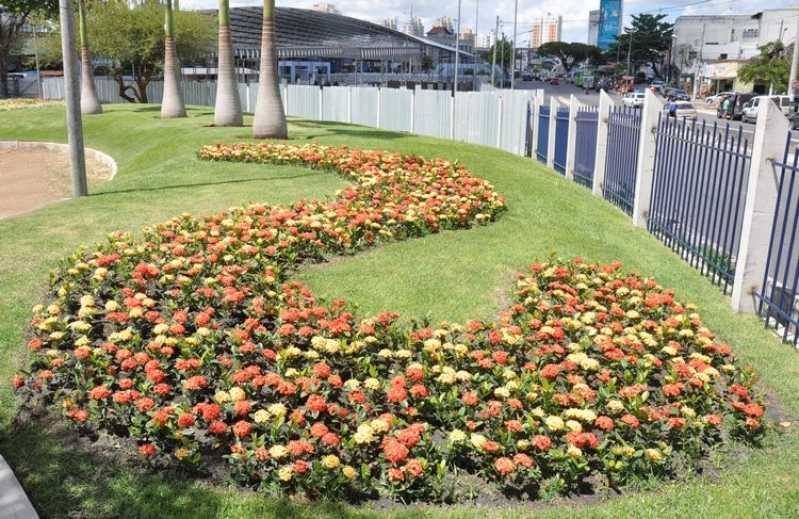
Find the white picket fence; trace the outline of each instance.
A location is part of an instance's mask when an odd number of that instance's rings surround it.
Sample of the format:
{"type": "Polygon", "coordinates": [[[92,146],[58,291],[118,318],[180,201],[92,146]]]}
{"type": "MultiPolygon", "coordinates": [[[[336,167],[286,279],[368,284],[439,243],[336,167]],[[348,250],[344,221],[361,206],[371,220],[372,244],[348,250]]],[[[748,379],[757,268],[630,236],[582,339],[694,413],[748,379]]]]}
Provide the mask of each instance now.
{"type": "MultiPolygon", "coordinates": [[[[343,86],[322,87],[305,85],[282,85],[281,92],[287,115],[310,120],[350,123],[393,131],[404,132],[496,147],[520,155],[525,154],[528,110],[536,91],[511,91],[459,92],[454,98],[449,91],[343,86]]],[[[214,106],[216,86],[214,81],[183,81],[184,100],[189,105],[214,106]]],[[[112,79],[96,78],[96,90],[102,103],[119,103],[126,101],[119,96],[117,83],[112,79]]],[[[239,90],[243,111],[252,113],[255,109],[258,83],[239,83],[239,90]]],[[[43,81],[44,99],[62,99],[64,94],[63,78],[49,78],[43,81]]],[[[160,103],[163,95],[163,82],[153,80],[147,87],[148,103],[160,103]]]]}

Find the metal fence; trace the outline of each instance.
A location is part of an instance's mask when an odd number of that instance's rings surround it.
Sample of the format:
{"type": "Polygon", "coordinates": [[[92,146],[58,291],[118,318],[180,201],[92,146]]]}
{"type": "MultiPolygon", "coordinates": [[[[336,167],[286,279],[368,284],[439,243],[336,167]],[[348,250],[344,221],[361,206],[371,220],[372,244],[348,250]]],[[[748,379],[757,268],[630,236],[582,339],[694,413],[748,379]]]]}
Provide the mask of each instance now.
{"type": "Polygon", "coordinates": [[[726,291],[730,288],[734,278],[751,159],[749,147],[740,126],[735,130],[726,125],[681,121],[661,115],[657,128],[657,139],[651,203],[648,227],[653,234],[726,291]]]}
{"type": "Polygon", "coordinates": [[[558,108],[555,119],[555,145],[553,162],[555,170],[561,173],[565,173],[566,167],[568,146],[569,126],[569,108],[558,108]]]}
{"type": "Polygon", "coordinates": [[[538,121],[537,144],[537,150],[536,155],[539,161],[546,163],[547,161],[549,134],[550,108],[548,105],[542,105],[539,109],[538,121]]]}
{"type": "Polygon", "coordinates": [[[575,157],[574,168],[574,180],[580,184],[592,188],[594,175],[596,158],[596,150],[598,131],[598,112],[597,107],[591,106],[581,106],[575,117],[576,133],[574,156],[575,157]]]}
{"type": "Polygon", "coordinates": [[[796,174],[799,170],[799,149],[791,149],[791,132],[787,138],[783,157],[773,162],[777,192],[777,198],[773,213],[772,231],[767,254],[767,260],[764,278],[759,291],[755,294],[758,312],[765,320],[766,326],[776,328],[781,335],[784,341],[789,341],[796,345],[799,340],[799,315],[797,311],[797,292],[799,288],[799,179],[796,174]]]}
{"type": "Polygon", "coordinates": [[[611,109],[608,121],[607,149],[603,190],[603,197],[620,208],[630,216],[633,209],[641,125],[641,117],[640,110],[628,107],[622,106],[611,109]]]}

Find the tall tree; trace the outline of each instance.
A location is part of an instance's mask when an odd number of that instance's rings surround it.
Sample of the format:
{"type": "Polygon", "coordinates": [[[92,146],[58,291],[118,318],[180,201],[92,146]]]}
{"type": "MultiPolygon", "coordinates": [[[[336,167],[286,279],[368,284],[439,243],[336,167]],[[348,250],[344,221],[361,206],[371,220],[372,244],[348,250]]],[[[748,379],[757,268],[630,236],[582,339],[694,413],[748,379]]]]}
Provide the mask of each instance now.
{"type": "Polygon", "coordinates": [[[494,48],[496,45],[496,65],[502,67],[505,71],[509,70],[511,63],[512,43],[503,36],[502,38],[497,40],[495,44],[490,47],[487,54],[487,62],[490,64],[494,56],[494,48]]]}
{"type": "Polygon", "coordinates": [[[636,70],[642,65],[649,65],[657,76],[661,76],[661,69],[666,54],[671,45],[674,25],[664,21],[666,14],[651,15],[647,14],[632,15],[632,23],[630,27],[625,27],[624,31],[609,48],[606,52],[607,59],[615,61],[617,57],[622,61],[626,61],[629,53],[631,69],[636,70]]]}
{"type": "Polygon", "coordinates": [[[549,42],[542,45],[538,48],[538,53],[542,55],[557,58],[561,63],[565,71],[569,71],[574,66],[587,60],[597,62],[602,59],[602,52],[598,47],[576,42],[572,43],[562,42],[549,42]]]}
{"type": "Polygon", "coordinates": [[[215,126],[243,126],[243,118],[234,66],[232,39],[230,29],[230,19],[229,0],[219,0],[218,27],[218,42],[217,85],[215,105],[214,122],[215,126]]]}
{"type": "Polygon", "coordinates": [[[97,95],[94,77],[94,68],[89,43],[85,0],[78,0],[78,10],[81,66],[81,114],[97,114],[102,113],[102,107],[97,95]]]}
{"type": "Polygon", "coordinates": [[[49,14],[56,14],[58,7],[58,0],[1,0],[0,5],[0,98],[9,96],[8,81],[8,76],[12,52],[19,47],[22,34],[22,30],[30,15],[36,12],[43,12],[49,14]]]}
{"type": "Polygon", "coordinates": [[[759,47],[760,54],[754,58],[740,68],[738,72],[738,78],[746,83],[762,82],[773,88],[775,93],[784,93],[788,84],[790,65],[788,59],[789,54],[782,41],[776,40],[759,47]]]}
{"type": "Polygon", "coordinates": [[[275,50],[274,31],[274,18],[275,0],[264,0],[262,25],[259,86],[253,125],[253,135],[257,138],[272,138],[285,139],[287,135],[287,125],[282,102],[280,97],[277,59],[275,50]]]}
{"type": "Polygon", "coordinates": [[[177,55],[175,35],[175,25],[174,14],[172,6],[172,0],[165,0],[164,5],[165,15],[164,32],[165,30],[164,49],[164,89],[161,107],[161,118],[173,118],[186,117],[186,112],[179,80],[179,61],[177,55]]]}

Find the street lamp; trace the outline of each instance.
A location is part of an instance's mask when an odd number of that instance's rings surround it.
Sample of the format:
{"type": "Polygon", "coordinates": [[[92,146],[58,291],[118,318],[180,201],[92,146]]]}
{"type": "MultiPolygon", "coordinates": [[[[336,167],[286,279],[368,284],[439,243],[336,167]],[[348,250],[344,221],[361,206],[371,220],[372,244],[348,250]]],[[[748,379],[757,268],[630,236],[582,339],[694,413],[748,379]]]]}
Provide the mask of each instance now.
{"type": "Polygon", "coordinates": [[[514,90],[515,84],[516,51],[517,31],[518,4],[518,0],[515,0],[514,18],[513,27],[513,37],[511,59],[511,90],[514,90]]]}

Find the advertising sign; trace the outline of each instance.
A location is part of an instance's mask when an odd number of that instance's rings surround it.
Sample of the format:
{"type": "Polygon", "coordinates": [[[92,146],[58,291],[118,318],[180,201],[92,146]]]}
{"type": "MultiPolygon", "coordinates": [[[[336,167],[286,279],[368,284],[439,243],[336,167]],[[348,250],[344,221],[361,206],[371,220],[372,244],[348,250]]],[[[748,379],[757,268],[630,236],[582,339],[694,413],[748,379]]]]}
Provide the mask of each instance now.
{"type": "Polygon", "coordinates": [[[600,7],[600,17],[597,46],[604,50],[608,49],[622,31],[622,0],[601,0],[600,7]]]}

